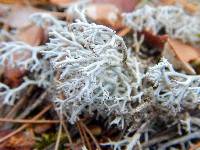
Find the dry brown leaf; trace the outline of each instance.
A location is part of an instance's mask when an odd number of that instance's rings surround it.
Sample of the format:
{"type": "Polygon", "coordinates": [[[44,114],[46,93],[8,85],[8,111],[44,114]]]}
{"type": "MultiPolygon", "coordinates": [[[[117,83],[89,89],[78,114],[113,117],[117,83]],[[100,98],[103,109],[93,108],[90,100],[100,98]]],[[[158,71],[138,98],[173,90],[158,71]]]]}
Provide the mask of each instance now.
{"type": "Polygon", "coordinates": [[[18,35],[17,36],[19,40],[24,42],[33,46],[37,46],[43,43],[47,40],[47,33],[46,35],[44,29],[38,26],[34,25],[30,25],[26,27],[25,27],[19,31],[18,35]]]}
{"type": "Polygon", "coordinates": [[[93,0],[94,3],[104,3],[102,4],[108,3],[114,5],[119,8],[122,12],[129,12],[133,11],[136,6],[139,2],[139,0],[93,0]]]}
{"type": "Polygon", "coordinates": [[[7,16],[5,16],[0,20],[4,21],[2,22],[12,27],[17,28],[23,28],[29,25],[30,24],[29,17],[32,14],[38,12],[44,12],[44,10],[35,8],[34,7],[19,5],[16,5],[12,6],[10,11],[7,14],[7,16]]]}
{"type": "Polygon", "coordinates": [[[161,3],[168,5],[172,5],[175,4],[176,0],[161,0],[161,3]]]}
{"type": "Polygon", "coordinates": [[[0,0],[0,3],[8,4],[21,3],[23,1],[21,0],[0,0]]]}
{"type": "Polygon", "coordinates": [[[7,4],[25,4],[38,5],[42,5],[50,3],[49,2],[49,0],[0,0],[0,3],[7,4]]]}
{"type": "Polygon", "coordinates": [[[164,45],[167,41],[168,37],[168,35],[155,35],[150,31],[145,30],[140,33],[140,34],[144,35],[144,42],[151,46],[151,47],[160,48],[158,49],[163,49],[164,45]]]}
{"type": "Polygon", "coordinates": [[[170,39],[168,39],[168,42],[169,44],[173,49],[177,55],[180,59],[186,62],[189,62],[196,59],[200,57],[200,49],[195,48],[178,40],[170,39]]]}
{"type": "Polygon", "coordinates": [[[189,62],[191,62],[191,61],[199,58],[200,56],[200,50],[189,45],[185,44],[180,41],[172,39],[169,38],[166,44],[163,52],[163,56],[167,58],[175,67],[175,68],[184,70],[187,73],[191,74],[195,74],[195,73],[194,69],[190,66],[189,62]]]}
{"type": "Polygon", "coordinates": [[[10,66],[6,66],[4,70],[4,74],[3,74],[5,79],[4,80],[5,83],[11,87],[16,87],[22,82],[22,78],[25,73],[25,70],[17,68],[14,68],[10,66]]]}
{"type": "Polygon", "coordinates": [[[122,23],[122,19],[120,10],[114,5],[110,4],[91,4],[86,7],[86,14],[90,19],[94,21],[98,24],[102,24],[106,26],[110,27],[115,30],[117,30],[123,27],[122,23]]]}
{"type": "MultiPolygon", "coordinates": [[[[22,78],[26,72],[27,71],[23,68],[16,67],[12,67],[12,65],[8,64],[6,63],[8,62],[5,62],[4,73],[3,75],[5,80],[4,82],[11,87],[15,87],[19,85],[21,83],[22,79],[22,78]]],[[[20,58],[20,60],[24,60],[30,57],[31,55],[30,51],[25,51],[22,53],[17,53],[17,52],[13,54],[14,63],[15,62],[17,62],[20,58]]]]}
{"type": "MultiPolygon", "coordinates": [[[[12,150],[10,149],[18,150],[16,149],[21,150],[29,150],[33,149],[33,145],[35,144],[34,136],[31,131],[25,131],[13,136],[1,144],[0,145],[0,150],[5,150],[9,149],[12,150]]],[[[12,132],[13,131],[0,131],[0,137],[3,137],[12,132]]]]}

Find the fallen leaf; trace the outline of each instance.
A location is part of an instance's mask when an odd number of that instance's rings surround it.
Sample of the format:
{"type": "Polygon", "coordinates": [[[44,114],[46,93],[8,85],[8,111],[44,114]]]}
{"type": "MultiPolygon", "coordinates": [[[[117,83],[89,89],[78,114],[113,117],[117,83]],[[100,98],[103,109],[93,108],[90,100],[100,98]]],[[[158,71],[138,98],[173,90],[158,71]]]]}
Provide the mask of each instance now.
{"type": "Polygon", "coordinates": [[[0,3],[7,4],[28,4],[26,3],[33,5],[44,5],[49,3],[49,0],[31,0],[27,1],[23,0],[0,0],[0,3]]]}
{"type": "Polygon", "coordinates": [[[193,69],[189,63],[190,62],[194,60],[199,58],[200,56],[200,50],[191,46],[181,42],[182,41],[171,39],[169,38],[166,44],[163,52],[163,56],[169,60],[174,66],[174,67],[178,69],[182,69],[187,73],[191,74],[195,74],[195,70],[193,69]]]}
{"type": "MultiPolygon", "coordinates": [[[[5,80],[4,82],[11,87],[16,87],[22,82],[22,78],[26,72],[25,68],[19,67],[15,67],[10,64],[9,65],[6,61],[3,73],[4,71],[3,77],[4,75],[4,80],[5,80]]],[[[24,51],[20,53],[17,52],[13,53],[13,55],[14,63],[15,63],[19,60],[24,60],[30,57],[31,55],[30,51],[24,51]]]]}
{"type": "Polygon", "coordinates": [[[115,5],[109,4],[91,4],[86,7],[86,14],[90,19],[94,21],[98,24],[102,24],[106,26],[110,27],[115,30],[117,30],[123,27],[122,22],[121,12],[115,5]]]}
{"type": "Polygon", "coordinates": [[[151,32],[152,31],[145,30],[139,33],[143,35],[144,35],[144,42],[151,46],[151,47],[160,48],[158,49],[163,49],[164,45],[167,41],[168,37],[168,35],[156,35],[151,32]]]}
{"type": "Polygon", "coordinates": [[[173,48],[177,55],[181,59],[186,62],[189,62],[196,59],[200,57],[200,50],[182,42],[178,40],[170,39],[168,39],[168,42],[172,48],[173,48]]]}
{"type": "Polygon", "coordinates": [[[21,3],[21,2],[17,0],[18,1],[14,0],[0,0],[0,3],[9,4],[21,3]]]}
{"type": "Polygon", "coordinates": [[[166,5],[174,5],[175,4],[177,0],[161,0],[161,4],[162,3],[166,5]]]}
{"type": "MultiPolygon", "coordinates": [[[[29,150],[33,149],[33,147],[35,143],[34,136],[31,131],[24,131],[26,132],[22,132],[11,137],[7,140],[1,144],[0,145],[0,150],[8,150],[6,149],[12,150],[10,149],[15,150],[19,149],[22,150],[29,150]]],[[[13,131],[0,131],[0,137],[3,137],[12,132],[13,131]]]]}
{"type": "Polygon", "coordinates": [[[23,28],[29,25],[30,24],[29,17],[32,14],[38,12],[45,12],[44,10],[35,8],[33,7],[21,5],[13,5],[11,8],[10,12],[9,10],[7,16],[1,17],[1,21],[6,24],[10,26],[10,27],[17,28],[23,28]]]}
{"type": "Polygon", "coordinates": [[[34,25],[30,25],[26,27],[25,27],[19,31],[19,34],[18,32],[17,36],[19,40],[24,42],[33,46],[37,46],[45,42],[46,40],[47,42],[47,34],[45,34],[45,30],[41,27],[34,25]]]}
{"type": "Polygon", "coordinates": [[[93,0],[94,3],[104,3],[102,4],[108,3],[114,5],[120,9],[120,11],[125,12],[129,12],[133,11],[136,6],[139,2],[139,0],[93,0]]]}
{"type": "Polygon", "coordinates": [[[22,81],[22,77],[24,76],[25,72],[25,70],[20,69],[15,67],[15,68],[10,66],[6,66],[4,69],[4,75],[3,73],[4,79],[4,83],[5,83],[11,87],[14,88],[12,87],[17,87],[22,81]]]}

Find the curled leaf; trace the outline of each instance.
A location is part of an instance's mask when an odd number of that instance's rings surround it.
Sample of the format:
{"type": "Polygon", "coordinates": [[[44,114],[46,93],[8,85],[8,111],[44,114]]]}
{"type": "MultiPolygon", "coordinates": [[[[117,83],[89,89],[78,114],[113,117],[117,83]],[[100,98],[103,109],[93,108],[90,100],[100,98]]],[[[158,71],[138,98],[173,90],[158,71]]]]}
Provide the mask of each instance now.
{"type": "MultiPolygon", "coordinates": [[[[12,64],[8,64],[6,60],[3,73],[5,81],[4,82],[9,85],[9,86],[14,87],[18,86],[22,81],[22,77],[24,76],[26,72],[25,68],[20,67],[12,66],[12,64]]],[[[23,53],[19,53],[15,52],[13,54],[13,58],[14,62],[17,62],[19,60],[25,60],[31,56],[31,55],[30,51],[23,51],[23,53]]]]}
{"type": "Polygon", "coordinates": [[[19,31],[18,35],[17,35],[19,40],[29,44],[33,46],[37,46],[41,44],[45,41],[47,40],[47,36],[45,36],[45,32],[43,28],[35,25],[30,25],[26,27],[25,27],[19,31]]]}
{"type": "MultiPolygon", "coordinates": [[[[29,150],[31,150],[33,147],[35,143],[34,136],[31,131],[25,131],[27,132],[22,132],[11,137],[7,140],[5,142],[1,143],[0,148],[1,150],[12,149],[29,150]]],[[[3,137],[12,132],[13,131],[0,131],[0,137],[3,137]]]]}
{"type": "Polygon", "coordinates": [[[21,82],[21,80],[24,74],[25,74],[25,70],[19,68],[13,67],[9,65],[10,66],[6,66],[4,70],[4,76],[5,80],[4,82],[10,86],[13,87],[17,87],[21,82]]]}
{"type": "Polygon", "coordinates": [[[168,35],[159,35],[153,34],[151,31],[145,30],[140,33],[140,34],[144,35],[144,42],[145,42],[152,47],[159,48],[159,49],[163,49],[164,45],[166,42],[168,38],[168,35]]]}
{"type": "Polygon", "coordinates": [[[115,5],[109,4],[90,4],[90,5],[86,7],[86,15],[92,20],[99,24],[103,24],[104,25],[112,28],[116,30],[117,30],[123,27],[122,22],[121,12],[115,5]]]}
{"type": "Polygon", "coordinates": [[[38,12],[44,12],[44,10],[35,8],[33,7],[21,5],[13,5],[11,8],[11,10],[7,12],[7,16],[2,17],[1,20],[4,23],[10,26],[10,27],[17,28],[22,28],[28,26],[30,24],[29,17],[32,14],[38,12]]]}
{"type": "Polygon", "coordinates": [[[119,8],[122,12],[128,12],[133,11],[136,6],[139,2],[139,0],[93,0],[94,3],[104,3],[102,4],[108,3],[114,5],[119,8]]]}
{"type": "Polygon", "coordinates": [[[195,74],[195,70],[190,66],[189,62],[196,59],[200,57],[200,50],[193,47],[189,45],[185,44],[180,41],[172,39],[169,38],[166,44],[163,52],[163,56],[167,58],[177,69],[182,69],[187,73],[191,74],[195,74]]]}

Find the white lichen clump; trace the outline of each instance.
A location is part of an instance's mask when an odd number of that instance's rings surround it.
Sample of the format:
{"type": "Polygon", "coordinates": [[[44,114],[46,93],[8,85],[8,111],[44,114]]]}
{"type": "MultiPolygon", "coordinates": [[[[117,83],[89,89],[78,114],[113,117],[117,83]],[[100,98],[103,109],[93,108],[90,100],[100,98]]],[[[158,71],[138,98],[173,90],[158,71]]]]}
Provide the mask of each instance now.
{"type": "Polygon", "coordinates": [[[170,37],[179,39],[183,41],[183,42],[187,42],[192,44],[196,46],[200,46],[200,37],[199,39],[200,31],[200,21],[199,16],[192,16],[186,13],[182,8],[175,6],[161,6],[156,8],[147,5],[131,13],[124,14],[124,23],[131,28],[136,31],[149,30],[153,32],[154,34],[158,34],[163,31],[170,36],[170,37]]]}
{"type": "Polygon", "coordinates": [[[0,97],[3,101],[4,105],[5,104],[13,105],[16,99],[20,97],[23,92],[28,86],[32,85],[36,85],[40,87],[44,87],[44,88],[48,87],[52,79],[53,74],[51,70],[49,70],[48,64],[44,59],[40,58],[39,54],[40,48],[33,47],[29,45],[22,42],[4,42],[6,43],[1,43],[0,48],[0,67],[4,68],[8,67],[7,68],[11,70],[13,69],[17,69],[22,72],[27,72],[31,73],[31,77],[27,76],[29,75],[24,75],[23,80],[21,84],[14,88],[12,88],[5,84],[0,82],[0,97]]]}
{"type": "Polygon", "coordinates": [[[145,78],[154,84],[154,91],[153,95],[156,103],[160,104],[166,108],[167,108],[172,112],[176,113],[181,111],[184,108],[195,108],[200,101],[200,76],[184,75],[186,74],[179,73],[175,71],[170,63],[164,58],[163,58],[160,63],[150,68],[148,72],[146,73],[145,78]]]}
{"type": "Polygon", "coordinates": [[[116,35],[114,31],[104,26],[100,25],[77,22],[64,26],[61,28],[52,27],[50,33],[50,42],[47,44],[48,50],[44,52],[46,58],[50,58],[52,66],[59,74],[57,91],[58,93],[55,103],[58,105],[57,109],[64,113],[72,124],[79,118],[79,114],[87,113],[91,114],[96,111],[104,117],[120,117],[118,123],[123,121],[124,115],[131,115],[132,105],[135,102],[141,101],[141,97],[143,93],[138,90],[140,86],[142,77],[139,68],[139,64],[135,58],[130,58],[127,54],[127,49],[122,38],[116,35]]]}
{"type": "Polygon", "coordinates": [[[0,48],[1,48],[0,53],[0,64],[2,65],[9,64],[13,66],[13,67],[15,66],[22,67],[28,70],[32,71],[38,69],[39,69],[40,63],[39,59],[38,58],[38,49],[36,49],[30,46],[29,45],[22,42],[4,42],[6,43],[1,43],[0,48]]]}

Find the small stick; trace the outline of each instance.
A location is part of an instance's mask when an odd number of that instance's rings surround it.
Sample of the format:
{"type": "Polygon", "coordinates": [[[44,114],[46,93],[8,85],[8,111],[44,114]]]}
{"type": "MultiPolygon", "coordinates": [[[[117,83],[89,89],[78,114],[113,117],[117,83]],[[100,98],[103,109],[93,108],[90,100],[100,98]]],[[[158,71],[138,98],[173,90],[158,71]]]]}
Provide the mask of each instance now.
{"type": "Polygon", "coordinates": [[[26,110],[20,114],[17,118],[18,119],[22,119],[29,115],[31,112],[41,104],[47,95],[48,91],[48,88],[46,91],[39,96],[39,98],[37,98],[33,104],[30,106],[26,108],[28,109],[24,109],[26,110]]]}
{"type": "Polygon", "coordinates": [[[74,150],[74,145],[72,141],[72,138],[71,137],[68,129],[67,126],[63,120],[62,124],[63,128],[65,131],[67,135],[67,137],[69,141],[71,149],[74,150]]]}
{"type": "Polygon", "coordinates": [[[192,123],[200,127],[200,119],[196,117],[190,117],[191,121],[191,123],[192,123]]]}
{"type": "Polygon", "coordinates": [[[122,37],[128,34],[131,30],[130,28],[126,27],[124,28],[117,33],[118,36],[122,36],[122,37]]]}
{"type": "MultiPolygon", "coordinates": [[[[13,136],[20,132],[30,125],[31,124],[25,124],[23,125],[14,131],[0,139],[0,143],[1,143],[13,136]]],[[[38,119],[49,110],[53,107],[52,106],[51,104],[47,106],[46,106],[43,110],[34,117],[32,118],[34,119],[30,119],[34,121],[38,119]]]]}
{"type": "Polygon", "coordinates": [[[146,142],[142,143],[142,146],[143,148],[148,147],[157,143],[160,143],[167,140],[171,139],[176,135],[172,134],[169,134],[167,135],[156,137],[146,142]]]}
{"type": "Polygon", "coordinates": [[[85,130],[81,127],[81,129],[83,133],[83,137],[84,137],[86,142],[88,146],[88,150],[92,150],[92,147],[90,141],[89,143],[89,139],[85,130]]]}
{"type": "Polygon", "coordinates": [[[60,141],[62,132],[62,123],[63,121],[60,117],[60,123],[59,127],[58,134],[55,146],[55,150],[58,150],[59,148],[60,141]]]}
{"type": "Polygon", "coordinates": [[[196,131],[198,132],[190,133],[189,134],[176,139],[173,139],[166,143],[162,145],[158,148],[158,150],[162,150],[167,148],[168,147],[172,145],[179,144],[179,143],[188,141],[192,139],[199,138],[200,138],[200,131],[196,131]]]}
{"type": "MultiPolygon", "coordinates": [[[[29,88],[28,86],[27,93],[28,94],[26,94],[20,99],[19,100],[16,104],[17,105],[14,105],[10,111],[11,112],[7,112],[9,113],[3,118],[10,118],[11,119],[15,117],[17,113],[27,102],[27,98],[30,96],[34,89],[34,87],[32,84],[29,88]]],[[[9,125],[7,123],[3,124],[0,122],[0,127],[4,125],[4,126],[8,127],[9,125]]]]}
{"type": "Polygon", "coordinates": [[[58,120],[39,120],[33,121],[35,120],[21,119],[16,119],[4,118],[0,118],[0,122],[4,122],[19,123],[34,124],[54,124],[55,123],[56,124],[61,122],[58,120]]]}
{"type": "Polygon", "coordinates": [[[0,103],[0,117],[2,117],[3,110],[4,104],[2,103],[0,103]]]}
{"type": "Polygon", "coordinates": [[[96,139],[91,132],[86,126],[86,125],[81,122],[80,123],[81,125],[86,131],[92,139],[94,142],[98,150],[101,150],[100,146],[99,145],[99,144],[96,139]]]}
{"type": "MultiPolygon", "coordinates": [[[[65,122],[63,120],[62,123],[63,128],[65,131],[70,144],[71,149],[74,150],[74,145],[72,141],[72,139],[70,135],[70,133],[65,122]]],[[[58,116],[58,117],[63,119],[63,114],[62,113],[58,113],[58,111],[56,111],[56,112],[58,116]]],[[[55,104],[53,104],[53,105],[55,109],[55,104]]]]}
{"type": "Polygon", "coordinates": [[[88,149],[91,150],[92,150],[92,148],[86,133],[85,129],[81,126],[80,122],[78,122],[80,130],[81,131],[83,135],[83,139],[86,139],[83,141],[86,141],[87,146],[88,144],[88,149]]]}
{"type": "Polygon", "coordinates": [[[77,123],[77,127],[79,131],[81,139],[83,143],[81,144],[86,145],[82,131],[80,127],[79,123],[77,123]]]}
{"type": "Polygon", "coordinates": [[[27,91],[28,94],[24,95],[18,102],[15,106],[14,104],[14,106],[10,112],[4,117],[7,118],[14,118],[17,113],[15,113],[19,111],[17,110],[20,110],[23,105],[24,107],[24,103],[27,101],[27,97],[29,97],[33,90],[34,86],[30,86],[27,91]]]}

